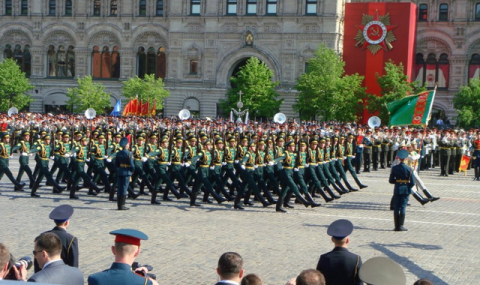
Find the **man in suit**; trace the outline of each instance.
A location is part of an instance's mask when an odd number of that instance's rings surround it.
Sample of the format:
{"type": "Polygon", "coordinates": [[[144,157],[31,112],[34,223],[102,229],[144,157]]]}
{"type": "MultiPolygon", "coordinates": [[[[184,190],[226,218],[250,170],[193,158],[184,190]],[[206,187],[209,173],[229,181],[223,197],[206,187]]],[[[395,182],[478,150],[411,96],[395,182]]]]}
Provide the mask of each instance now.
{"type": "Polygon", "coordinates": [[[42,270],[36,273],[27,280],[31,282],[56,284],[84,285],[84,280],[82,272],[77,268],[66,265],[61,258],[62,246],[60,239],[55,233],[43,233],[35,239],[35,242],[33,254],[35,259],[38,263],[42,270]]]}
{"type": "Polygon", "coordinates": [[[407,229],[403,227],[405,219],[406,208],[408,201],[409,196],[412,192],[412,187],[415,186],[414,178],[412,174],[412,169],[404,163],[409,154],[407,150],[403,149],[397,152],[397,156],[401,162],[399,164],[393,167],[390,175],[389,182],[391,184],[395,184],[393,197],[394,201],[394,217],[395,231],[407,231],[407,229]]]}
{"type": "Polygon", "coordinates": [[[140,240],[148,240],[148,236],[144,233],[140,231],[131,229],[120,229],[110,232],[110,234],[115,235],[115,245],[110,248],[115,257],[115,261],[110,268],[104,271],[90,275],[88,278],[88,285],[108,285],[112,284],[121,285],[159,285],[156,281],[150,278],[140,276],[146,274],[146,269],[143,268],[141,272],[132,272],[132,265],[135,259],[140,254],[140,240]]]}
{"type": "Polygon", "coordinates": [[[335,248],[331,252],[321,255],[316,269],[323,274],[328,285],[346,285],[350,284],[355,285],[359,285],[363,284],[360,280],[358,274],[359,268],[361,267],[362,263],[361,257],[348,251],[349,237],[353,230],[353,225],[349,220],[341,219],[334,222],[328,227],[327,234],[331,236],[331,240],[335,244],[335,248]]]}
{"type": "Polygon", "coordinates": [[[217,273],[219,276],[220,281],[215,284],[217,285],[238,285],[243,277],[244,276],[243,261],[242,257],[238,253],[234,252],[227,252],[222,254],[218,262],[217,273]]]}
{"type": "MultiPolygon", "coordinates": [[[[51,230],[47,233],[53,233],[57,235],[60,239],[62,246],[61,258],[65,264],[74,267],[78,267],[79,263],[79,258],[78,239],[72,235],[67,232],[66,230],[70,224],[70,218],[74,211],[73,207],[69,205],[62,205],[57,207],[50,213],[49,218],[55,222],[56,226],[51,230]]],[[[35,273],[41,271],[41,268],[35,259],[34,265],[35,273]]]]}

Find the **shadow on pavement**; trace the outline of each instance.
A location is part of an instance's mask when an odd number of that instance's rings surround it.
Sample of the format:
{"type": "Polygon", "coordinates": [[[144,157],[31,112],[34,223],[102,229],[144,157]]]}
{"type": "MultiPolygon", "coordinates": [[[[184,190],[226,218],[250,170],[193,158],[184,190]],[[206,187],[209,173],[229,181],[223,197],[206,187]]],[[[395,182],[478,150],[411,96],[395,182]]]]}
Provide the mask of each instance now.
{"type": "Polygon", "coordinates": [[[407,242],[396,244],[381,244],[373,242],[367,245],[381,252],[391,259],[395,261],[401,265],[414,275],[418,277],[418,279],[422,278],[426,278],[432,281],[435,285],[449,284],[437,276],[431,271],[425,270],[411,261],[407,258],[401,256],[389,249],[390,248],[413,248],[427,250],[438,250],[442,249],[442,247],[434,245],[418,244],[407,242]]]}

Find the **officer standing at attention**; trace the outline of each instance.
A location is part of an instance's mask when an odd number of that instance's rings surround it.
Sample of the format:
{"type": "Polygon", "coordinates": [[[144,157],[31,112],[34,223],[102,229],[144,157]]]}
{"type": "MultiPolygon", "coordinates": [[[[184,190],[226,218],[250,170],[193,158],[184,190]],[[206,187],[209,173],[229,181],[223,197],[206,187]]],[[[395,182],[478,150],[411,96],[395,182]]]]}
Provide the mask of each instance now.
{"type": "MultiPolygon", "coordinates": [[[[65,264],[74,267],[79,267],[79,256],[78,239],[72,235],[67,232],[66,230],[70,224],[70,217],[73,215],[74,211],[73,207],[69,205],[62,205],[57,207],[50,213],[49,218],[53,220],[56,226],[48,232],[56,234],[59,237],[62,244],[61,258],[65,264]]],[[[35,268],[35,273],[42,270],[41,269],[38,264],[36,258],[34,262],[35,268]]]]}
{"type": "Polygon", "coordinates": [[[128,150],[128,139],[124,137],[120,141],[120,147],[123,149],[117,153],[115,163],[117,171],[117,202],[118,210],[129,210],[125,205],[127,190],[129,186],[130,178],[135,168],[132,154],[128,150]]]}
{"type": "Polygon", "coordinates": [[[350,241],[349,236],[353,231],[353,225],[349,220],[341,219],[334,222],[328,227],[327,234],[331,236],[331,240],[335,244],[335,248],[331,252],[321,255],[318,263],[316,269],[323,274],[328,285],[358,285],[363,284],[359,277],[358,271],[362,265],[362,261],[361,257],[348,251],[347,247],[348,247],[350,241]]]}
{"type": "MultiPolygon", "coordinates": [[[[88,285],[108,285],[112,284],[121,285],[158,285],[157,281],[147,277],[139,276],[147,272],[143,271],[136,273],[132,271],[132,265],[135,259],[140,254],[140,240],[148,240],[148,236],[144,233],[140,231],[132,229],[120,229],[110,232],[110,234],[115,235],[115,245],[110,248],[115,256],[115,261],[110,268],[104,271],[93,274],[88,277],[88,285]]],[[[125,151],[123,149],[119,154],[125,151]]]]}
{"type": "Polygon", "coordinates": [[[407,229],[403,227],[405,219],[406,208],[408,201],[409,196],[412,192],[412,188],[415,184],[414,179],[412,173],[412,169],[403,163],[409,154],[407,150],[401,149],[403,150],[398,151],[397,156],[401,162],[399,164],[393,167],[390,175],[389,182],[391,184],[395,184],[393,197],[394,201],[394,219],[395,227],[394,231],[407,231],[407,229]]]}

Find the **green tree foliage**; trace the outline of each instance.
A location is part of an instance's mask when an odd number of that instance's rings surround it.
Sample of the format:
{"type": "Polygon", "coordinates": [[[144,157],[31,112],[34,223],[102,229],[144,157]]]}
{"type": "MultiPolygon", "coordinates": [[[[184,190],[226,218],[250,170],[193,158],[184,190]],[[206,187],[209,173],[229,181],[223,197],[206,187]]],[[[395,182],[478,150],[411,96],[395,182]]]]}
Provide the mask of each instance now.
{"type": "Polygon", "coordinates": [[[223,109],[228,111],[232,108],[237,109],[236,105],[239,100],[239,91],[242,91],[242,101],[244,106],[243,109],[249,109],[250,116],[262,117],[272,118],[279,110],[279,108],[283,101],[283,99],[277,99],[279,95],[274,88],[278,85],[278,82],[272,82],[273,75],[273,71],[268,68],[265,64],[255,57],[251,57],[235,76],[230,78],[233,88],[228,91],[226,100],[221,100],[220,104],[223,109]]]}
{"type": "Polygon", "coordinates": [[[156,99],[156,106],[157,110],[163,109],[163,100],[170,95],[169,94],[168,90],[164,89],[164,83],[161,78],[156,79],[154,74],[149,75],[145,75],[144,80],[136,76],[123,83],[123,94],[125,98],[134,99],[137,95],[139,100],[148,101],[152,104],[156,99]]]}
{"type": "Polygon", "coordinates": [[[100,83],[94,83],[91,76],[86,76],[82,78],[78,77],[78,87],[72,88],[68,88],[66,96],[70,99],[67,102],[67,106],[72,110],[77,113],[83,113],[86,109],[91,108],[95,109],[98,115],[104,113],[106,108],[111,106],[110,98],[110,94],[105,91],[105,87],[100,83]]]}
{"type": "Polygon", "coordinates": [[[476,78],[474,79],[470,79],[467,85],[461,87],[459,92],[455,96],[453,100],[454,107],[457,111],[458,115],[457,120],[457,124],[463,127],[467,127],[476,126],[480,125],[480,117],[479,113],[480,107],[480,79],[476,78]]]}
{"type": "Polygon", "coordinates": [[[5,59],[0,65],[0,111],[7,111],[11,107],[15,107],[20,110],[25,107],[29,105],[33,100],[28,93],[26,92],[34,88],[29,82],[29,80],[25,77],[25,73],[20,71],[22,70],[20,68],[13,59],[5,59]]]}
{"type": "Polygon", "coordinates": [[[383,76],[377,75],[377,81],[381,88],[381,97],[370,93],[368,96],[368,104],[367,108],[371,114],[378,112],[377,116],[380,118],[383,123],[387,123],[389,120],[389,116],[386,104],[403,98],[407,96],[425,91],[426,87],[418,87],[420,86],[419,82],[410,82],[408,77],[404,72],[404,67],[402,63],[397,65],[391,60],[385,63],[385,72],[383,76]]]}
{"type": "Polygon", "coordinates": [[[311,119],[317,116],[321,116],[325,121],[334,120],[344,122],[358,120],[357,115],[359,112],[360,104],[365,95],[365,89],[362,85],[363,77],[357,74],[351,75],[344,75],[344,69],[345,63],[335,51],[329,48],[324,45],[320,45],[313,56],[308,62],[308,70],[297,79],[297,84],[295,89],[299,91],[297,103],[293,106],[295,111],[299,112],[302,119],[311,119]]]}

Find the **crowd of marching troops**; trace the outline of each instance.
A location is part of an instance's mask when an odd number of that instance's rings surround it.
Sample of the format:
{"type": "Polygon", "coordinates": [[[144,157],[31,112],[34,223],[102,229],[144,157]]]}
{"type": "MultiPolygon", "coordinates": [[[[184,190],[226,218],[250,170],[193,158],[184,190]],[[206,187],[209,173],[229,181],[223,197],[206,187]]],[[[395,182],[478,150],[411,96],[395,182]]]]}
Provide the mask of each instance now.
{"type": "Polygon", "coordinates": [[[471,166],[475,168],[475,180],[480,178],[480,132],[430,129],[413,130],[408,128],[366,127],[350,124],[305,123],[299,124],[292,122],[283,124],[254,122],[248,125],[220,121],[192,120],[163,120],[102,117],[90,121],[80,117],[62,115],[57,117],[40,115],[34,120],[26,114],[17,114],[12,118],[5,115],[0,126],[2,132],[0,147],[0,175],[5,174],[15,186],[14,191],[23,191],[22,175],[27,174],[32,197],[41,197],[37,192],[45,177],[47,186],[52,186],[54,193],[68,192],[71,199],[78,199],[77,192],[83,188],[88,188],[88,195],[95,196],[103,192],[108,193],[109,201],[117,201],[118,209],[125,209],[125,195],[117,195],[117,173],[116,154],[128,147],[134,165],[128,188],[128,197],[135,199],[140,195],[151,195],[151,204],[159,204],[158,193],[164,201],[170,201],[172,194],[177,199],[190,199],[190,206],[201,206],[197,202],[212,203],[211,196],[218,204],[231,200],[235,209],[242,209],[256,200],[265,207],[276,203],[276,211],[283,212],[292,207],[291,200],[313,208],[321,205],[316,198],[322,198],[326,203],[342,197],[341,195],[367,187],[358,179],[361,172],[368,172],[391,166],[399,149],[410,145],[420,154],[419,169],[423,170],[440,166],[442,175],[447,176],[459,171],[463,155],[472,156],[471,166]],[[15,179],[9,168],[9,160],[15,151],[19,154],[19,172],[15,179]],[[32,171],[29,161],[34,155],[35,165],[32,171]],[[128,138],[128,145],[121,144],[122,138],[128,138]],[[357,187],[351,185],[352,178],[357,187]],[[50,169],[50,159],[54,163],[50,169]]]}

